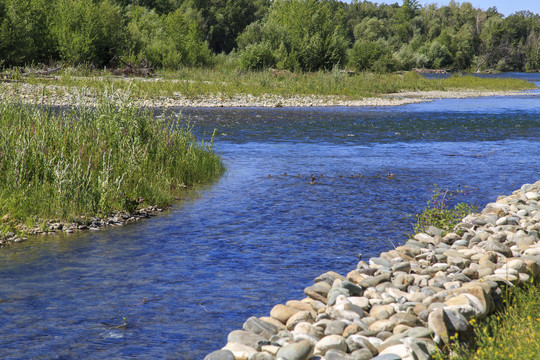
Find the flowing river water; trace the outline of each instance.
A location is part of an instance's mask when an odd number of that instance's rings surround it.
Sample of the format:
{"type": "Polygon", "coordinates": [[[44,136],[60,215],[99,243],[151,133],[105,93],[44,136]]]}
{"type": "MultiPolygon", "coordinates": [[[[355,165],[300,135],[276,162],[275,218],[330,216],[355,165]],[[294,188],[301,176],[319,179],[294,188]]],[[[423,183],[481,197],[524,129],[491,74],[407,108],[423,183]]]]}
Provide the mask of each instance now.
{"type": "Polygon", "coordinates": [[[6,359],[123,359],[128,358],[199,359],[226,344],[226,335],[252,316],[266,316],[274,304],[303,297],[303,290],[318,275],[330,269],[344,274],[356,267],[359,252],[366,259],[405,241],[405,233],[412,230],[410,214],[420,212],[431,195],[432,184],[451,189],[469,187],[460,200],[476,202],[480,207],[528,182],[540,180],[540,97],[514,96],[471,99],[450,99],[390,108],[228,109],[185,109],[181,117],[200,138],[208,139],[216,128],[215,146],[229,169],[219,181],[200,189],[194,198],[186,200],[153,219],[132,225],[76,235],[42,237],[0,250],[0,357],[6,359]]]}

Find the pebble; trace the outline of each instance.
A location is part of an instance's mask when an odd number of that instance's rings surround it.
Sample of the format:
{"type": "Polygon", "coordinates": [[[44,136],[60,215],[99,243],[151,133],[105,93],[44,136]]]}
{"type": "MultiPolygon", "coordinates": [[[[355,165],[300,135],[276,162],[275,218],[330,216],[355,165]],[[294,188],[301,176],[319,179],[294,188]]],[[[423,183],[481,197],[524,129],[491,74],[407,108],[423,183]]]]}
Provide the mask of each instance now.
{"type": "Polygon", "coordinates": [[[301,341],[287,344],[280,348],[276,355],[279,358],[283,358],[289,360],[306,360],[310,358],[313,353],[314,348],[310,341],[305,340],[301,341]]]}
{"type": "MultiPolygon", "coordinates": [[[[293,300],[274,306],[269,317],[247,319],[241,331],[232,331],[226,348],[238,359],[248,356],[250,360],[307,359],[346,360],[369,359],[385,360],[396,359],[410,359],[427,360],[437,347],[453,341],[453,336],[466,337],[471,335],[470,319],[482,320],[495,311],[505,287],[540,276],[540,205],[533,198],[540,194],[540,180],[487,205],[480,214],[471,214],[465,217],[455,230],[442,237],[436,228],[432,228],[390,251],[384,252],[368,261],[359,261],[357,267],[345,276],[329,271],[316,278],[314,284],[303,289],[307,297],[301,301],[293,300]]],[[[220,352],[221,357],[231,353],[220,352]]]]}
{"type": "Polygon", "coordinates": [[[291,318],[296,312],[297,314],[297,310],[294,309],[286,306],[282,304],[277,304],[279,305],[274,306],[271,311],[270,314],[271,317],[279,321],[284,324],[286,324],[290,317],[291,318]]]}
{"type": "Polygon", "coordinates": [[[347,350],[347,345],[344,337],[337,335],[328,335],[319,341],[315,346],[315,350],[314,355],[325,355],[327,351],[331,349],[335,349],[340,350],[346,352],[347,350]]]}

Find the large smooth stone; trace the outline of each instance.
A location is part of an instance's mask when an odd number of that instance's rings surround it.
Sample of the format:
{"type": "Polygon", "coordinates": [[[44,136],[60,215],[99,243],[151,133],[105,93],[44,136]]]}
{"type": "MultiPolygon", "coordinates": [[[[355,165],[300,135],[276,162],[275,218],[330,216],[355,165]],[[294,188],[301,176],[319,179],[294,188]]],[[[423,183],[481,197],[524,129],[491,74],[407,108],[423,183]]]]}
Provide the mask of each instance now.
{"type": "Polygon", "coordinates": [[[317,339],[320,335],[315,327],[311,324],[307,322],[299,322],[295,327],[293,331],[293,334],[303,334],[308,335],[317,339]]]}
{"type": "Polygon", "coordinates": [[[467,319],[463,315],[456,311],[439,308],[430,313],[428,320],[428,326],[443,342],[447,344],[450,342],[450,338],[457,334],[460,335],[464,335],[468,333],[471,328],[467,319]]]}
{"type": "Polygon", "coordinates": [[[313,345],[307,340],[303,340],[295,343],[290,343],[283,346],[276,354],[277,358],[282,358],[288,360],[306,360],[310,358],[313,353],[313,345]]]}
{"type": "Polygon", "coordinates": [[[369,330],[377,332],[387,331],[391,332],[396,325],[396,321],[391,319],[383,319],[385,320],[380,320],[376,321],[369,326],[369,330]]]}
{"type": "Polygon", "coordinates": [[[242,344],[229,342],[226,345],[222,350],[228,350],[233,353],[235,360],[247,360],[253,355],[257,353],[257,351],[251,347],[242,344]]]}
{"type": "Polygon", "coordinates": [[[324,359],[329,360],[351,360],[351,357],[346,352],[339,350],[335,349],[331,349],[326,352],[324,359]]]}
{"type": "Polygon", "coordinates": [[[367,349],[371,352],[372,356],[375,356],[378,352],[377,348],[371,343],[367,337],[360,335],[356,334],[350,336],[346,339],[346,343],[350,351],[354,351],[360,349],[367,349]]]}
{"type": "Polygon", "coordinates": [[[487,251],[492,251],[501,254],[506,257],[512,257],[512,254],[513,255],[511,250],[508,246],[498,242],[494,240],[489,240],[485,242],[484,249],[487,251]]]}
{"type": "Polygon", "coordinates": [[[268,340],[272,335],[278,334],[278,329],[276,325],[267,322],[260,319],[256,317],[249,317],[243,325],[243,329],[259,335],[268,340]]]}
{"type": "Polygon", "coordinates": [[[427,360],[431,359],[430,354],[435,351],[436,347],[432,344],[418,339],[410,338],[404,338],[403,342],[409,349],[413,356],[414,360],[427,360]]]}
{"type": "Polygon", "coordinates": [[[344,321],[339,320],[336,320],[329,322],[325,330],[324,334],[328,336],[329,335],[342,335],[345,329],[348,325],[348,323],[344,321]]]}
{"type": "Polygon", "coordinates": [[[373,358],[373,355],[369,349],[362,348],[354,351],[351,353],[350,358],[352,360],[369,360],[373,358]]]}
{"type": "Polygon", "coordinates": [[[469,294],[462,293],[462,294],[456,296],[451,298],[444,303],[446,309],[454,310],[457,311],[465,317],[465,318],[470,319],[474,317],[481,319],[485,318],[487,315],[487,309],[481,302],[478,298],[469,294]]]}
{"type": "Polygon", "coordinates": [[[271,317],[278,320],[284,324],[286,324],[290,317],[297,313],[297,310],[294,309],[281,304],[277,304],[279,305],[274,306],[271,311],[270,314],[271,317]]]}
{"type": "Polygon", "coordinates": [[[389,281],[391,277],[391,273],[387,273],[376,276],[374,276],[360,282],[359,283],[358,285],[365,288],[372,287],[373,287],[385,281],[389,281]]]}
{"type": "Polygon", "coordinates": [[[292,331],[298,323],[303,322],[313,323],[314,322],[314,318],[312,312],[308,311],[300,311],[291,316],[288,320],[286,326],[287,326],[287,330],[292,331]]]}
{"type": "Polygon", "coordinates": [[[340,350],[346,352],[347,350],[347,345],[344,337],[337,335],[329,335],[320,340],[315,346],[315,355],[325,355],[327,351],[331,349],[335,349],[340,350]]]}
{"type": "Polygon", "coordinates": [[[259,349],[259,342],[263,342],[268,339],[266,339],[261,336],[251,332],[242,330],[235,330],[230,332],[228,336],[227,341],[231,343],[236,343],[248,346],[254,349],[259,349]]]}
{"type": "Polygon", "coordinates": [[[231,351],[227,350],[217,350],[207,355],[204,359],[205,360],[235,360],[234,354],[231,351]]]}
{"type": "Polygon", "coordinates": [[[373,358],[371,359],[373,360],[402,360],[402,359],[399,355],[395,354],[384,354],[382,355],[377,356],[373,358]]]}
{"type": "Polygon", "coordinates": [[[326,297],[331,288],[331,284],[330,284],[325,281],[320,281],[322,282],[318,282],[311,286],[307,287],[304,291],[307,296],[307,292],[314,292],[326,297]]]}
{"type": "Polygon", "coordinates": [[[400,360],[401,359],[405,358],[410,357],[411,353],[408,347],[404,344],[398,344],[396,345],[390,346],[386,348],[379,353],[379,356],[392,354],[393,355],[398,355],[400,360]]]}
{"type": "Polygon", "coordinates": [[[249,360],[274,360],[274,357],[270,354],[266,352],[259,352],[250,356],[249,360]]]}
{"type": "Polygon", "coordinates": [[[400,312],[395,314],[389,319],[395,321],[396,324],[410,326],[410,327],[414,327],[418,325],[419,322],[418,317],[412,314],[403,312],[400,312]]]}
{"type": "Polygon", "coordinates": [[[301,311],[314,311],[313,307],[308,303],[306,302],[295,300],[288,300],[285,305],[296,310],[301,311]]]}

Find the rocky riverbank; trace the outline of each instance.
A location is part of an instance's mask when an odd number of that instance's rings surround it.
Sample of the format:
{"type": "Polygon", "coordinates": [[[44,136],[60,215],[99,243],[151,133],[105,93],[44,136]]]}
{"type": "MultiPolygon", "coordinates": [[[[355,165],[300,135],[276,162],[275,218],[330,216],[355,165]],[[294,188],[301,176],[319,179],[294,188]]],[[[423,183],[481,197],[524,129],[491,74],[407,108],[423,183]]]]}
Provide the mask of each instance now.
{"type": "Polygon", "coordinates": [[[138,209],[132,213],[122,212],[115,212],[106,218],[94,217],[87,218],[83,217],[79,218],[76,222],[65,222],[58,220],[51,220],[43,223],[43,225],[38,227],[28,227],[23,224],[18,224],[15,219],[11,219],[9,215],[3,215],[0,223],[4,223],[15,222],[14,227],[17,227],[20,233],[8,232],[4,235],[0,235],[0,248],[26,241],[29,238],[25,235],[33,236],[38,235],[52,235],[60,233],[69,234],[85,231],[97,231],[104,227],[122,226],[155,216],[157,212],[161,212],[164,210],[156,206],[149,206],[146,208],[138,209]],[[19,235],[24,232],[25,236],[19,235]]]}
{"type": "Polygon", "coordinates": [[[540,274],[540,180],[534,184],[526,184],[508,196],[500,196],[496,202],[488,204],[480,213],[468,215],[452,232],[442,236],[441,230],[433,227],[409,240],[404,244],[367,261],[360,261],[357,267],[345,276],[330,271],[316,278],[313,285],[304,289],[306,298],[274,306],[268,316],[248,318],[241,330],[232,331],[224,348],[208,355],[204,360],[270,360],[274,359],[293,360],[321,359],[332,360],[356,360],[429,359],[432,352],[458,337],[465,342],[472,331],[471,323],[481,321],[502,305],[502,296],[505,288],[529,281],[540,274]]]}
{"type": "MultiPolygon", "coordinates": [[[[520,91],[494,91],[461,90],[457,91],[413,91],[382,95],[383,96],[358,99],[349,99],[341,96],[299,95],[285,97],[271,94],[256,96],[248,94],[240,94],[232,96],[225,96],[217,94],[208,94],[195,97],[187,97],[177,93],[170,97],[155,97],[143,99],[129,99],[132,105],[138,107],[163,108],[170,107],[320,107],[343,106],[353,107],[370,106],[374,107],[387,106],[395,106],[430,101],[434,99],[524,95],[536,96],[540,94],[520,91]]],[[[0,83],[0,99],[7,99],[21,102],[26,104],[56,106],[63,107],[75,104],[95,104],[97,99],[96,95],[87,89],[43,84],[35,85],[24,83],[0,83]]],[[[118,101],[126,101],[126,94],[116,93],[118,101]]],[[[136,81],[157,81],[160,79],[142,80],[136,81]]]]}

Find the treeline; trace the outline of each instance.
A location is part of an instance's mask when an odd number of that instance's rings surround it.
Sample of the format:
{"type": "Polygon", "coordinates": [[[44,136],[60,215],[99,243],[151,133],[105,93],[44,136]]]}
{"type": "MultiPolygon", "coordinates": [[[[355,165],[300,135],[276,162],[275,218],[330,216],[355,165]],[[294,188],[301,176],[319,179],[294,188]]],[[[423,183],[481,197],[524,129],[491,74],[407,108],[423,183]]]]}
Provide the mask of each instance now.
{"type": "Polygon", "coordinates": [[[175,69],[187,66],[211,66],[228,61],[237,67],[251,70],[271,67],[293,71],[316,71],[321,69],[348,68],[358,71],[386,72],[416,68],[442,68],[456,70],[540,71],[540,15],[522,11],[505,17],[493,7],[486,10],[476,9],[469,3],[452,2],[447,6],[428,5],[423,7],[415,0],[404,0],[402,4],[379,4],[367,1],[354,1],[350,4],[334,0],[24,0],[0,0],[0,67],[62,62],[74,65],[92,65],[98,67],[118,67],[125,63],[175,69]]]}

